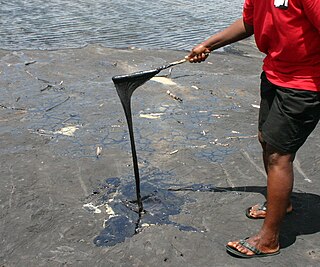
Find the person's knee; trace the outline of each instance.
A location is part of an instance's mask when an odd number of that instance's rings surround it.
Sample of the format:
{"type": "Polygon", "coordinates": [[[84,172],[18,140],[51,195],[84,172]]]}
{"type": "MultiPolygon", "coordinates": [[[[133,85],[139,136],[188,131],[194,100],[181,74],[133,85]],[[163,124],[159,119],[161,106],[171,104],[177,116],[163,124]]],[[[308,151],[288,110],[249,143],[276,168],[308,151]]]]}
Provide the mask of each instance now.
{"type": "Polygon", "coordinates": [[[268,165],[269,167],[282,165],[283,164],[290,164],[293,162],[295,155],[295,153],[287,153],[283,152],[276,148],[268,144],[266,144],[266,153],[268,161],[268,165]]]}

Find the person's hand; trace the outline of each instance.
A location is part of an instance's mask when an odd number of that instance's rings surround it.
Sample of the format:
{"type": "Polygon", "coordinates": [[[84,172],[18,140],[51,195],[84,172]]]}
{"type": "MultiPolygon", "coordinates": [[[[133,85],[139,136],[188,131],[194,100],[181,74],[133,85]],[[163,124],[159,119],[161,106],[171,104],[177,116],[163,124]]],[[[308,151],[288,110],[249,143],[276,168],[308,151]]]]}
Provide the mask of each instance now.
{"type": "Polygon", "coordinates": [[[211,52],[209,48],[201,44],[195,46],[191,51],[189,55],[187,56],[187,60],[192,63],[199,63],[203,61],[209,56],[210,52],[211,52]]]}

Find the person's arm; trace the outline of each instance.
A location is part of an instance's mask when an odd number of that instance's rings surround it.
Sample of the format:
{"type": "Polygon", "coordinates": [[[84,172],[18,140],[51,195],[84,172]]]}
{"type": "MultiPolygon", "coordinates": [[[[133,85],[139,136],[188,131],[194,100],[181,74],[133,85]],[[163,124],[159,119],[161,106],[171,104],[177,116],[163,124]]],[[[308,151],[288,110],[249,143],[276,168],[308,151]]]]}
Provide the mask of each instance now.
{"type": "Polygon", "coordinates": [[[200,62],[205,60],[210,52],[214,50],[224,46],[238,41],[247,38],[253,34],[253,26],[245,23],[242,18],[236,21],[227,28],[219,33],[215,34],[200,44],[194,47],[188,56],[188,60],[191,62],[200,62]]]}

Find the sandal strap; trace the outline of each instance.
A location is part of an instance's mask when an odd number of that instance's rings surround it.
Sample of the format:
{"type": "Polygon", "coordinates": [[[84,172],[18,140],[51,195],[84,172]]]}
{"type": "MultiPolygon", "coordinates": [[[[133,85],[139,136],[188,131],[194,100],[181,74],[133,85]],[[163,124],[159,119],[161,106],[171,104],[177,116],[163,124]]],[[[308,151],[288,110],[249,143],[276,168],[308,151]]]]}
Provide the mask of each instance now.
{"type": "Polygon", "coordinates": [[[267,202],[262,203],[264,204],[259,204],[258,209],[258,210],[263,211],[267,211],[267,202]]]}
{"type": "Polygon", "coordinates": [[[245,240],[240,240],[239,243],[240,244],[244,247],[251,251],[257,255],[261,254],[262,252],[258,249],[255,247],[251,245],[245,240]]]}

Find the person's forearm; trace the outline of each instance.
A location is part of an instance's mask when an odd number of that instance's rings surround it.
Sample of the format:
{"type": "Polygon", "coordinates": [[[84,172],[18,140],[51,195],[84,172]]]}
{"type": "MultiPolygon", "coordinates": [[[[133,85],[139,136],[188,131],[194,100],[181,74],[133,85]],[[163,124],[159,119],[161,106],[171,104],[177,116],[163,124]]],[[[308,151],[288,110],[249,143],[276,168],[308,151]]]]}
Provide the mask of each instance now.
{"type": "Polygon", "coordinates": [[[202,45],[208,48],[212,51],[219,48],[246,38],[252,35],[253,33],[253,26],[244,23],[242,18],[236,21],[227,28],[224,30],[212,36],[201,44],[202,45]]]}

